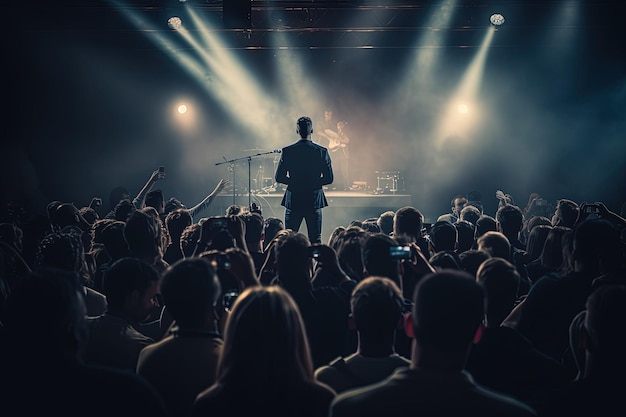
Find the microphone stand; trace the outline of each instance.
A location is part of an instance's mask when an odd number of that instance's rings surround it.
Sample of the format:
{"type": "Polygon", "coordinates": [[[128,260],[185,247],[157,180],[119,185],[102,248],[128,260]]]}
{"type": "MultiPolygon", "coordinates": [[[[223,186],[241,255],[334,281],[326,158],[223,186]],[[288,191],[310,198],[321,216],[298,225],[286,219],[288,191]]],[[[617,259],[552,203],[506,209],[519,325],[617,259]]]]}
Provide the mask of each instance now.
{"type": "Polygon", "coordinates": [[[248,207],[251,208],[251,162],[252,158],[260,156],[265,155],[276,153],[281,153],[280,149],[276,150],[262,152],[247,156],[228,160],[223,156],[224,161],[216,163],[215,165],[221,165],[225,163],[229,163],[233,172],[233,205],[236,205],[235,196],[234,168],[234,164],[238,161],[243,160],[247,160],[248,166],[248,207]]]}

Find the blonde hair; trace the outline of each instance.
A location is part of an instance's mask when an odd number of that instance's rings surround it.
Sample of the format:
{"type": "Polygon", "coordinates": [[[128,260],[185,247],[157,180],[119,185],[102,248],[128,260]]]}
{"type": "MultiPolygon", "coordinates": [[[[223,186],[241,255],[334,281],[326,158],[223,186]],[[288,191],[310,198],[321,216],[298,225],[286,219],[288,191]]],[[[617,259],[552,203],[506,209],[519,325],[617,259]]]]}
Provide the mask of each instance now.
{"type": "Polygon", "coordinates": [[[254,286],[246,289],[240,294],[234,304],[225,326],[223,351],[218,364],[217,383],[243,385],[251,387],[261,395],[283,392],[293,387],[314,381],[312,360],[305,327],[298,307],[287,291],[278,286],[254,286]]]}

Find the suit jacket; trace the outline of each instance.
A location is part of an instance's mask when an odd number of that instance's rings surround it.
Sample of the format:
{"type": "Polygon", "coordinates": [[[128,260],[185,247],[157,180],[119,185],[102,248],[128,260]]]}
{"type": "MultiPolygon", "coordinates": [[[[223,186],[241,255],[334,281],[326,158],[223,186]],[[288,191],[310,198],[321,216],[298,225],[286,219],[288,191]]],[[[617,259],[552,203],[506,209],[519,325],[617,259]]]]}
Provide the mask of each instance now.
{"type": "Polygon", "coordinates": [[[331,160],[327,148],[306,139],[302,139],[297,142],[282,149],[281,157],[275,173],[276,182],[288,185],[280,205],[288,209],[295,210],[320,209],[328,205],[322,186],[333,183],[334,177],[331,160]]]}

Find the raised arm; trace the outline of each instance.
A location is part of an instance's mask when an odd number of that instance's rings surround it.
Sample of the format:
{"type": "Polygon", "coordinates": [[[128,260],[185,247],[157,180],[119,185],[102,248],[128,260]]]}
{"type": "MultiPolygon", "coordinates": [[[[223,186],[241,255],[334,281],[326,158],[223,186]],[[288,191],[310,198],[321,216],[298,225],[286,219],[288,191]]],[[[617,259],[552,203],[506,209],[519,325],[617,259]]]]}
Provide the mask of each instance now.
{"type": "Polygon", "coordinates": [[[190,213],[193,219],[196,214],[203,212],[206,208],[210,206],[218,194],[219,195],[224,189],[224,188],[230,184],[228,180],[224,179],[220,179],[217,184],[213,191],[209,194],[201,201],[196,205],[188,210],[190,213]]]}
{"type": "Polygon", "coordinates": [[[166,175],[164,171],[157,169],[151,175],[141,190],[137,195],[132,201],[134,206],[138,209],[142,209],[145,205],[145,200],[146,196],[152,189],[157,181],[165,178],[166,175]]]}

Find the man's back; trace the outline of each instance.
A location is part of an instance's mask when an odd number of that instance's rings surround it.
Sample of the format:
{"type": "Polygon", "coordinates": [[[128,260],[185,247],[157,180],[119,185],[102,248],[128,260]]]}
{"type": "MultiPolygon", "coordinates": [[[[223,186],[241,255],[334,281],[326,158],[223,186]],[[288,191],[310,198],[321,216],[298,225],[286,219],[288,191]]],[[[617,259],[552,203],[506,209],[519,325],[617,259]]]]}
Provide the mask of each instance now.
{"type": "Polygon", "coordinates": [[[137,331],[132,325],[122,318],[106,313],[100,316],[88,318],[89,332],[89,337],[85,355],[85,362],[105,366],[134,371],[136,367],[138,357],[141,350],[146,346],[155,343],[153,339],[137,331]]]}
{"type": "Polygon", "coordinates": [[[316,379],[321,382],[325,383],[339,393],[352,389],[372,384],[381,381],[393,373],[398,368],[410,366],[410,361],[402,356],[395,354],[390,356],[380,357],[367,357],[356,353],[346,358],[340,358],[327,365],[318,368],[315,372],[316,379]]]}
{"type": "Polygon", "coordinates": [[[416,370],[407,368],[399,370],[387,379],[377,384],[345,392],[337,396],[331,406],[330,417],[351,416],[405,416],[410,415],[446,417],[463,415],[496,416],[532,416],[536,415],[531,408],[520,402],[475,384],[470,375],[464,371],[447,373],[440,371],[416,370]]]}
{"type": "Polygon", "coordinates": [[[199,333],[191,334],[173,335],[143,349],[140,354],[137,369],[137,373],[145,378],[152,384],[163,399],[166,407],[171,415],[185,415],[189,414],[197,395],[215,382],[217,363],[223,344],[222,339],[217,334],[199,333]]]}
{"type": "Polygon", "coordinates": [[[276,174],[276,180],[281,183],[288,184],[288,191],[301,191],[310,193],[311,191],[319,189],[324,185],[331,183],[333,179],[332,170],[329,165],[330,161],[327,149],[308,140],[301,140],[282,149],[282,156],[276,174]],[[287,178],[287,171],[289,175],[287,178]]]}

